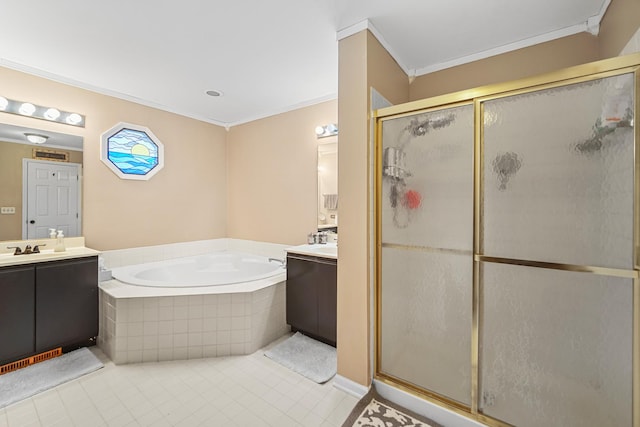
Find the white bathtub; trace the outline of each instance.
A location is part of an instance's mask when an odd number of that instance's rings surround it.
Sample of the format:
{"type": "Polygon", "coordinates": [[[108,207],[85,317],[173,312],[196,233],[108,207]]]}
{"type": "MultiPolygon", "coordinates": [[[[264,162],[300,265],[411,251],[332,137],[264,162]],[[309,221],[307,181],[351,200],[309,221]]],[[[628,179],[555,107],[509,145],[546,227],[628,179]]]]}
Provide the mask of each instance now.
{"type": "Polygon", "coordinates": [[[112,274],[114,278],[124,283],[137,286],[156,287],[170,287],[174,288],[191,287],[223,286],[256,281],[273,277],[285,272],[283,263],[272,258],[238,252],[221,251],[208,254],[157,262],[122,267],[113,269],[112,274]]]}
{"type": "Polygon", "coordinates": [[[117,364],[178,360],[208,357],[250,354],[286,333],[288,329],[285,312],[285,289],[286,271],[279,261],[270,261],[268,257],[282,259],[284,253],[281,245],[229,240],[210,241],[158,246],[108,252],[104,254],[108,266],[120,265],[111,269],[115,280],[100,282],[100,330],[97,344],[117,364]],[[140,260],[141,256],[149,256],[191,254],[186,258],[140,260]],[[141,263],[134,265],[123,265],[124,261],[141,263]],[[249,255],[252,250],[265,256],[249,255]],[[216,274],[205,279],[205,272],[216,274]]]}

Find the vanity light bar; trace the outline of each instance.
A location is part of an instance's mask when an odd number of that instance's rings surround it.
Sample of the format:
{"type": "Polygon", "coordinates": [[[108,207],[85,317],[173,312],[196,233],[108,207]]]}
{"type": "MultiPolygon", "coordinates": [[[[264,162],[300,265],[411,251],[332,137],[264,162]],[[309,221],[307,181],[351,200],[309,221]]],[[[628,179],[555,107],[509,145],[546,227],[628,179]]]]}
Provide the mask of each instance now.
{"type": "Polygon", "coordinates": [[[55,122],[80,127],[85,127],[85,117],[77,113],[59,110],[55,108],[37,105],[27,102],[13,100],[0,96],[0,112],[4,112],[19,115],[55,122]]]}
{"type": "Polygon", "coordinates": [[[323,125],[317,126],[315,130],[316,136],[318,138],[322,138],[332,136],[334,136],[338,134],[338,129],[337,124],[330,124],[326,125],[323,125]]]}

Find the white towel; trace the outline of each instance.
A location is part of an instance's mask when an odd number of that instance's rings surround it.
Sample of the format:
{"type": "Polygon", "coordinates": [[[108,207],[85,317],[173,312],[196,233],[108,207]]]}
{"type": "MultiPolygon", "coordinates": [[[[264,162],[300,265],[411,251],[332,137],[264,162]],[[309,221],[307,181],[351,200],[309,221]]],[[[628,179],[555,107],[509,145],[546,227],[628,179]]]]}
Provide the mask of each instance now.
{"type": "Polygon", "coordinates": [[[337,210],[338,206],[338,195],[336,194],[324,194],[324,206],[326,209],[333,210],[337,210]]]}

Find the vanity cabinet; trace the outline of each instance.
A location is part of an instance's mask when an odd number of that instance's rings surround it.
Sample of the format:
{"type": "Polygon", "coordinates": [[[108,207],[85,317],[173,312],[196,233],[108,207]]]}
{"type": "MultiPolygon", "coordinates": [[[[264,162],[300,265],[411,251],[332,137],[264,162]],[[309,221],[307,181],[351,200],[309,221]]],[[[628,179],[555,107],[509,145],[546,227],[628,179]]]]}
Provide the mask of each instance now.
{"type": "Polygon", "coordinates": [[[35,352],[39,353],[54,348],[80,344],[98,335],[98,270],[97,257],[91,257],[65,261],[60,261],[40,264],[36,266],[35,294],[35,311],[36,315],[35,332],[35,352]]]}
{"type": "Polygon", "coordinates": [[[293,329],[331,345],[336,346],[337,300],[337,260],[328,258],[301,255],[290,252],[287,256],[286,309],[287,322],[293,329]]]}
{"type": "Polygon", "coordinates": [[[35,289],[34,285],[35,269],[31,266],[22,266],[18,267],[8,267],[0,269],[0,365],[32,355],[35,347],[34,331],[35,323],[35,289]]]}
{"type": "Polygon", "coordinates": [[[98,333],[98,261],[96,256],[91,257],[45,262],[0,268],[0,365],[8,363],[59,347],[70,348],[82,346],[91,343],[98,333]]]}

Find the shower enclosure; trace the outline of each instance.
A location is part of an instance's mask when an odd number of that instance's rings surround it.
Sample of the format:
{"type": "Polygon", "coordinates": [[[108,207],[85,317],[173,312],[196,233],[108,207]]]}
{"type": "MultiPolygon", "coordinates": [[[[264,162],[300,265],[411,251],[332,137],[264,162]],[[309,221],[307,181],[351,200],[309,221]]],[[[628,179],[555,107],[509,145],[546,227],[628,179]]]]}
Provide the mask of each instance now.
{"type": "Polygon", "coordinates": [[[589,64],[530,79],[496,85],[382,109],[376,112],[376,226],[375,377],[489,425],[546,426],[640,426],[640,250],[640,190],[637,118],[640,54],[589,64]]]}

